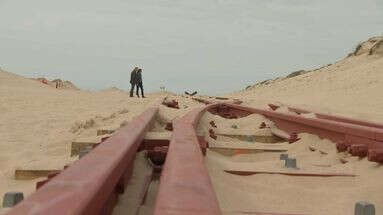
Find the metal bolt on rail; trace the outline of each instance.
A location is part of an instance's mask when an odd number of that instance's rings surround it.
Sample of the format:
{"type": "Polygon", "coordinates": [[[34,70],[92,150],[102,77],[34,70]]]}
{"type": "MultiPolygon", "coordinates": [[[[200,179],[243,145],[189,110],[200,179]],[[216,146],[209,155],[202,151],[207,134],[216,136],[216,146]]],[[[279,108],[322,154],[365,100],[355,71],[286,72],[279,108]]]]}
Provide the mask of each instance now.
{"type": "Polygon", "coordinates": [[[374,204],[368,202],[362,201],[358,202],[357,202],[355,206],[355,211],[354,215],[375,215],[375,208],[374,204]]]}
{"type": "Polygon", "coordinates": [[[3,202],[2,206],[4,207],[2,208],[12,207],[19,203],[20,202],[24,199],[24,196],[22,192],[8,192],[4,194],[3,202]]]}
{"type": "Polygon", "coordinates": [[[297,167],[297,163],[295,158],[287,158],[285,161],[285,167],[289,168],[293,168],[296,169],[297,167]]]}

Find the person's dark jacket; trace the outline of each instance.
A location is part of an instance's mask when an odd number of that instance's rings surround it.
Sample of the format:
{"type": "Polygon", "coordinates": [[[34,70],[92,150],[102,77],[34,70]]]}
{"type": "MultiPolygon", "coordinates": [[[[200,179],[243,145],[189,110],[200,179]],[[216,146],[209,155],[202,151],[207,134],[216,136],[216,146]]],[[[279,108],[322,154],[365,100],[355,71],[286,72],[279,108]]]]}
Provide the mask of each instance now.
{"type": "Polygon", "coordinates": [[[137,83],[137,72],[135,68],[131,73],[130,83],[133,84],[137,83]]]}
{"type": "Polygon", "coordinates": [[[142,75],[140,70],[138,70],[138,72],[136,74],[136,83],[142,83],[142,75]]]}

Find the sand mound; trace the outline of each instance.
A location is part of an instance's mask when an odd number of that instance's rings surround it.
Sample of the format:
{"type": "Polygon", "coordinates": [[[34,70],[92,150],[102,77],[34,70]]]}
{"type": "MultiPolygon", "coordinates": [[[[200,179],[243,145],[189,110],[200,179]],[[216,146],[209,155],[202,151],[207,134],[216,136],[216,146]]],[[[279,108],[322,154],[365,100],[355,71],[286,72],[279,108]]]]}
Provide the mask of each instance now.
{"type": "Polygon", "coordinates": [[[354,56],[358,56],[367,53],[372,54],[379,53],[383,53],[382,42],[383,44],[383,36],[378,36],[380,37],[373,37],[364,42],[358,44],[354,52],[353,53],[354,56]],[[374,46],[379,45],[376,47],[374,46]]]}
{"type": "Polygon", "coordinates": [[[111,88],[107,88],[100,91],[103,92],[108,92],[115,93],[113,92],[121,93],[125,93],[125,91],[116,87],[109,87],[111,88]]]}
{"type": "MultiPolygon", "coordinates": [[[[373,37],[369,39],[366,41],[359,43],[355,49],[355,51],[349,54],[348,57],[364,55],[363,54],[382,56],[383,56],[383,36],[376,36],[378,37],[373,37]]],[[[302,77],[304,75],[308,73],[318,71],[322,71],[327,69],[333,65],[334,64],[328,64],[312,70],[299,70],[291,73],[285,77],[280,77],[273,79],[268,79],[246,87],[245,90],[252,90],[259,87],[265,87],[269,85],[283,81],[287,79],[294,78],[298,76],[302,77]]]]}
{"type": "Polygon", "coordinates": [[[377,42],[375,44],[370,50],[369,54],[372,55],[382,55],[383,57],[383,39],[381,40],[380,40],[377,42]]]}
{"type": "Polygon", "coordinates": [[[79,88],[70,81],[64,81],[60,79],[55,79],[51,81],[48,80],[48,79],[41,77],[43,78],[39,78],[33,79],[52,87],[60,89],[64,89],[79,90],[79,88]]]}
{"type": "Polygon", "coordinates": [[[381,90],[383,92],[383,59],[381,54],[383,49],[383,37],[375,37],[362,44],[360,48],[356,51],[357,56],[347,57],[333,64],[330,64],[323,67],[304,74],[289,78],[282,78],[270,80],[253,85],[246,90],[226,95],[226,97],[234,97],[243,98],[246,105],[251,105],[256,107],[267,108],[268,103],[280,102],[287,105],[310,110],[360,119],[381,122],[383,121],[383,100],[379,99],[381,90]],[[371,49],[373,55],[368,55],[371,49]]]}
{"type": "Polygon", "coordinates": [[[54,85],[49,85],[58,82],[72,89],[76,89],[69,82],[54,80],[46,84],[42,83],[43,78],[38,80],[24,77],[4,71],[0,71],[0,135],[2,139],[0,145],[0,202],[2,202],[3,194],[9,191],[22,191],[27,197],[35,188],[35,181],[17,181],[13,179],[15,169],[60,169],[68,163],[72,162],[70,155],[71,142],[78,138],[95,137],[98,129],[106,127],[119,127],[122,122],[130,120],[143,111],[158,98],[162,98],[167,95],[157,93],[156,95],[148,94],[146,99],[129,98],[129,94],[92,92],[80,90],[57,90],[54,85]]]}

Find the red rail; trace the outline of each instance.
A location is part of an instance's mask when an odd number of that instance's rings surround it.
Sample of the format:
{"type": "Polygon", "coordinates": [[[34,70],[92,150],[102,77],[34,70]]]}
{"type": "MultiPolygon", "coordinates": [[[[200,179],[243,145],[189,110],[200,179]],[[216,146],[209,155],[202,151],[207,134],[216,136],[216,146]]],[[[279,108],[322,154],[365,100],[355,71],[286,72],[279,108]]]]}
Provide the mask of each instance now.
{"type": "MultiPolygon", "coordinates": [[[[207,169],[204,164],[203,158],[196,130],[201,115],[207,110],[225,111],[234,112],[230,117],[245,116],[249,113],[261,114],[274,121],[277,127],[290,133],[308,132],[335,141],[347,141],[351,144],[363,144],[374,149],[383,147],[383,129],[363,122],[353,123],[353,120],[341,120],[337,117],[329,119],[319,118],[307,118],[297,115],[278,112],[225,103],[216,103],[192,111],[174,123],[174,129],[161,177],[159,190],[157,196],[154,214],[161,215],[172,214],[189,215],[200,214],[219,215],[221,211],[207,169]],[[217,108],[222,105],[225,108],[217,108]]],[[[134,119],[127,125],[119,130],[111,137],[101,144],[80,160],[76,162],[57,176],[47,183],[8,213],[8,215],[40,214],[44,215],[57,214],[69,214],[73,215],[88,214],[107,214],[111,212],[117,200],[119,193],[123,192],[125,185],[131,174],[133,161],[139,145],[158,111],[158,107],[152,107],[134,119]]]]}
{"type": "MultiPolygon", "coordinates": [[[[303,113],[304,114],[311,113],[315,113],[318,118],[341,122],[354,124],[357,125],[372,127],[377,128],[383,128],[383,124],[381,124],[374,122],[362,120],[358,120],[345,117],[331,115],[329,114],[320,113],[307,110],[299,108],[293,107],[288,107],[289,110],[293,112],[295,112],[299,114],[303,113]]],[[[270,104],[270,105],[278,108],[279,107],[278,105],[270,104]]]]}
{"type": "Polygon", "coordinates": [[[234,108],[264,115],[275,122],[277,127],[290,133],[300,133],[305,132],[315,134],[321,137],[330,139],[336,142],[343,141],[347,141],[351,143],[362,143],[367,145],[372,148],[378,148],[383,147],[383,129],[367,126],[359,125],[364,122],[360,120],[358,124],[335,121],[333,120],[314,118],[307,118],[297,115],[255,108],[229,104],[225,104],[228,106],[234,108]]]}
{"type": "Polygon", "coordinates": [[[221,214],[220,208],[209,176],[208,171],[204,164],[202,153],[200,148],[195,130],[200,117],[206,109],[217,105],[211,105],[203,108],[199,108],[192,111],[174,123],[174,129],[165,164],[161,177],[159,190],[156,198],[156,202],[154,214],[161,215],[171,214],[184,215],[190,215],[203,214],[216,215],[221,214]]]}
{"type": "Polygon", "coordinates": [[[158,111],[158,107],[151,107],[134,119],[128,124],[119,130],[111,137],[101,144],[80,160],[76,162],[23,201],[10,211],[7,215],[53,215],[69,215],[91,214],[93,215],[106,214],[110,213],[116,202],[118,197],[118,193],[123,192],[125,184],[131,173],[133,161],[139,144],[143,139],[145,134],[149,128],[151,123],[158,111]]]}

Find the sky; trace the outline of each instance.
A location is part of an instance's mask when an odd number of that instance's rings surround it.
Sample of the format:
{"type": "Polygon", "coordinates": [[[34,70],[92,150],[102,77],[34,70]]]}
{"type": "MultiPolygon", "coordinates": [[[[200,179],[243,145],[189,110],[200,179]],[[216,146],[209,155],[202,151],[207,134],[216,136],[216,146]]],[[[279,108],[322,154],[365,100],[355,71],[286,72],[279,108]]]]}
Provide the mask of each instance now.
{"type": "Polygon", "coordinates": [[[383,0],[189,0],[5,0],[0,0],[0,67],[10,72],[30,77],[46,77],[52,79],[59,78],[72,81],[82,89],[97,90],[114,86],[126,90],[130,88],[129,80],[131,71],[135,65],[143,68],[144,87],[146,91],[157,91],[162,85],[172,92],[197,91],[203,94],[215,95],[240,90],[259,81],[285,75],[297,70],[314,68],[340,60],[353,50],[358,43],[374,36],[383,34],[383,0]]]}

